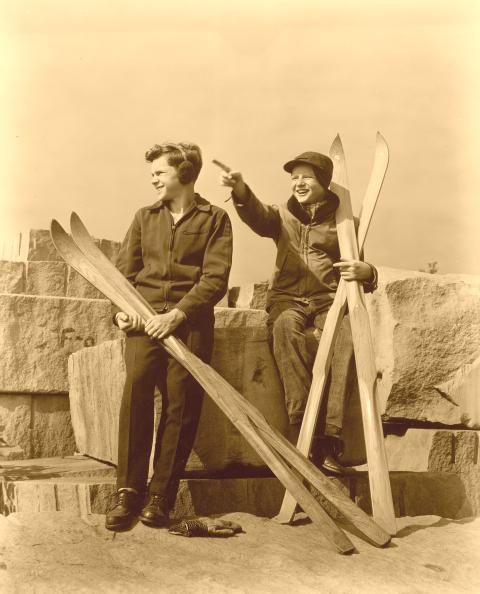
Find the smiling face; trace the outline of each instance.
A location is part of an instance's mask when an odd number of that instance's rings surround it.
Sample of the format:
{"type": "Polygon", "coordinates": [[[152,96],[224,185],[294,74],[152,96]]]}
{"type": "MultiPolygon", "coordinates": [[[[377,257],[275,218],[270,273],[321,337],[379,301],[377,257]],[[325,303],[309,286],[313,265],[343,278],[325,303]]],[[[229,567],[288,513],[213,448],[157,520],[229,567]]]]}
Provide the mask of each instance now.
{"type": "Polygon", "coordinates": [[[151,166],[151,173],[152,177],[151,182],[157,192],[159,199],[166,201],[173,200],[181,195],[185,188],[185,186],[181,184],[178,178],[178,173],[176,168],[168,164],[167,154],[165,154],[152,161],[151,166]]]}
{"type": "Polygon", "coordinates": [[[309,164],[298,164],[292,169],[291,176],[291,186],[293,194],[298,201],[302,204],[311,204],[321,200],[325,196],[326,192],[325,188],[320,184],[315,175],[314,170],[309,164]]]}

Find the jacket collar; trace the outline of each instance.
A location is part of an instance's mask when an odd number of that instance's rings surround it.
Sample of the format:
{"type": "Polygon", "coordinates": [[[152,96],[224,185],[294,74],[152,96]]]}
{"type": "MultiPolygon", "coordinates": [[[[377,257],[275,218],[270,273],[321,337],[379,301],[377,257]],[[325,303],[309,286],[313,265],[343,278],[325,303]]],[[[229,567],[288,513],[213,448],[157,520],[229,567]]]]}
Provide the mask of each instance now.
{"type": "MultiPolygon", "coordinates": [[[[194,203],[192,208],[195,208],[200,211],[207,212],[211,212],[211,204],[206,200],[199,195],[200,194],[195,193],[194,199],[194,203]]],[[[146,206],[147,210],[152,211],[159,210],[165,208],[166,204],[162,200],[158,200],[158,201],[151,205],[147,207],[146,206]]]]}
{"type": "Polygon", "coordinates": [[[339,199],[337,195],[328,189],[325,199],[318,204],[312,221],[308,213],[293,195],[290,198],[287,203],[287,207],[290,213],[292,214],[304,224],[315,223],[321,222],[326,217],[336,211],[339,204],[339,199]]]}

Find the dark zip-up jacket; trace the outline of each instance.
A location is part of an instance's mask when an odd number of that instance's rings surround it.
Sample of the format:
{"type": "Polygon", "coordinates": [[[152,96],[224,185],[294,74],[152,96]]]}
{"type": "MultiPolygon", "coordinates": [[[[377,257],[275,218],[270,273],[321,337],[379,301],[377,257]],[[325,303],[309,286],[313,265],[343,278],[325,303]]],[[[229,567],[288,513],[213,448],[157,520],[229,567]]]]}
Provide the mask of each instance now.
{"type": "Polygon", "coordinates": [[[191,209],[175,224],[169,210],[161,201],[137,211],[120,249],[116,266],[147,300],[157,312],[164,312],[174,307],[184,312],[188,319],[194,321],[206,315],[213,315],[213,306],[226,294],[232,256],[232,235],[230,219],[225,211],[211,204],[196,193],[195,202],[191,209]]]}
{"type": "MultiPolygon", "coordinates": [[[[276,262],[267,297],[267,310],[278,301],[297,301],[312,305],[315,309],[322,310],[327,308],[332,304],[339,279],[339,272],[332,265],[340,260],[340,255],[335,218],[335,212],[339,203],[338,196],[329,190],[325,200],[318,204],[312,216],[304,209],[295,197],[291,196],[287,203],[279,206],[263,204],[247,186],[247,197],[240,203],[236,195],[232,194],[235,207],[241,219],[255,232],[261,236],[273,238],[277,247],[276,262]]],[[[376,287],[377,273],[372,265],[373,281],[364,284],[365,291],[373,291],[376,287]]]]}

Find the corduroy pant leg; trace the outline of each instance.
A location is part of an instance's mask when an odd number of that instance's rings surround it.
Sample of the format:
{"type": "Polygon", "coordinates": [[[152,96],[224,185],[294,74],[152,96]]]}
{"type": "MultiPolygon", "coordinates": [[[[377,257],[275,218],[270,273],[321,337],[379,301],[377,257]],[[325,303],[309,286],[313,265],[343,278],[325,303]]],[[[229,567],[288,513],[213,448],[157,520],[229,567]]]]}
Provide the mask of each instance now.
{"type": "MultiPolygon", "coordinates": [[[[352,389],[355,378],[355,363],[349,316],[345,314],[338,332],[331,364],[330,376],[326,388],[328,388],[326,403],[325,408],[325,416],[323,432],[325,435],[337,437],[341,436],[345,411],[345,407],[352,389]]],[[[315,325],[320,324],[322,329],[326,314],[321,314],[315,318],[315,325]]]]}
{"type": "Polygon", "coordinates": [[[270,330],[273,343],[273,353],[284,389],[286,406],[291,426],[300,424],[303,418],[312,378],[313,359],[311,349],[309,349],[306,334],[306,328],[308,321],[308,315],[304,308],[299,307],[283,309],[283,304],[279,304],[282,312],[277,315],[276,311],[272,310],[271,315],[270,330]]]}
{"type": "Polygon", "coordinates": [[[117,488],[127,487],[133,488],[141,492],[145,490],[147,482],[149,461],[152,444],[154,421],[154,389],[162,370],[166,365],[166,354],[158,342],[150,339],[146,334],[133,334],[126,337],[124,358],[126,367],[126,379],[120,411],[117,477],[117,488]]]}

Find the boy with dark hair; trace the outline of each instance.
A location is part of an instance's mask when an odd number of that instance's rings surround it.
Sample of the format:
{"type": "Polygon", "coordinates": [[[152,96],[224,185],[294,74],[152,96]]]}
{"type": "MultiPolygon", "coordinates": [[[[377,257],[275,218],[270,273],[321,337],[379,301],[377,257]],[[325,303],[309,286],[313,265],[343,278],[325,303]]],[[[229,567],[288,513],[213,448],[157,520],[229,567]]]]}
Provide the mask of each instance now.
{"type": "Polygon", "coordinates": [[[232,246],[231,224],[226,212],[208,202],[195,192],[194,185],[202,166],[201,152],[197,145],[186,143],[167,143],[155,146],[146,153],[146,160],[151,163],[152,183],[158,195],[158,201],[137,211],[120,250],[116,266],[154,308],[157,313],[143,325],[139,316],[130,316],[123,312],[115,313],[115,322],[126,334],[125,348],[126,380],[120,411],[117,478],[117,489],[106,516],[106,527],[111,530],[128,529],[139,512],[141,522],[151,526],[164,526],[168,521],[168,514],[175,502],[180,477],[192,448],[199,420],[203,395],[202,389],[185,368],[163,350],[159,340],[173,334],[184,342],[190,350],[206,362],[210,360],[213,344],[214,306],[226,293],[231,262],[232,246]],[[155,385],[161,390],[162,402],[153,458],[153,474],[148,489],[148,500],[144,501],[153,435],[155,385]]]}

